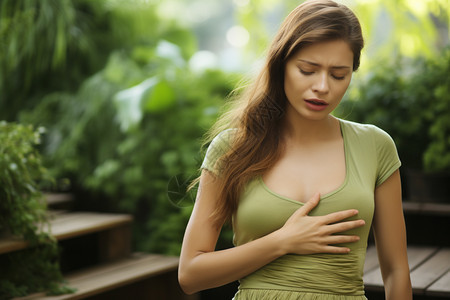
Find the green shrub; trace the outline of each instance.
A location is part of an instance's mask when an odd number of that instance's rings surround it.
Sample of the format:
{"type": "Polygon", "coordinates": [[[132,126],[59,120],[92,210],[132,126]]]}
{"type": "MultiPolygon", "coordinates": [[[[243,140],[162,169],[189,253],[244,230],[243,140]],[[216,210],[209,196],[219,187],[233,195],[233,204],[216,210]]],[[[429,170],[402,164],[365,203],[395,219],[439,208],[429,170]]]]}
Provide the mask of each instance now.
{"type": "Polygon", "coordinates": [[[74,0],[58,2],[46,0],[19,1],[7,0],[2,3],[0,33],[8,33],[0,36],[0,50],[9,55],[0,57],[0,71],[8,75],[0,79],[0,119],[15,120],[48,128],[41,147],[45,163],[56,180],[56,190],[69,190],[76,194],[75,209],[132,213],[135,218],[135,245],[137,249],[171,253],[178,253],[184,227],[191,209],[194,195],[185,195],[185,181],[194,176],[200,163],[200,138],[216,118],[218,108],[234,84],[234,79],[219,71],[191,72],[186,61],[196,52],[196,40],[189,30],[158,16],[156,6],[145,1],[74,0]],[[17,52],[13,45],[24,45],[17,52]]]}
{"type": "Polygon", "coordinates": [[[45,126],[47,131],[43,152],[56,179],[67,178],[72,182],[73,191],[82,194],[77,200],[78,208],[131,213],[135,218],[135,247],[140,250],[175,254],[179,254],[182,237],[195,196],[186,192],[187,181],[195,177],[202,157],[200,150],[202,136],[215,120],[219,108],[234,85],[235,77],[213,69],[198,73],[190,71],[179,47],[166,41],[161,41],[154,47],[140,47],[129,52],[121,51],[112,53],[105,68],[85,81],[76,94],[54,93],[44,98],[34,111],[22,114],[23,120],[45,126]]]}
{"type": "Polygon", "coordinates": [[[61,285],[63,281],[58,262],[58,248],[57,243],[48,232],[41,229],[48,227],[46,205],[40,192],[41,184],[51,180],[42,164],[41,157],[36,147],[40,142],[41,128],[35,130],[30,126],[3,122],[0,125],[0,212],[0,230],[6,232],[6,234],[22,238],[30,244],[28,249],[1,255],[2,272],[0,274],[0,299],[9,299],[16,296],[23,296],[33,292],[48,291],[54,294],[72,291],[61,285]]]}
{"type": "Polygon", "coordinates": [[[424,166],[426,171],[433,172],[443,172],[450,173],[450,48],[448,48],[441,57],[427,65],[427,71],[424,76],[427,76],[427,79],[435,83],[428,92],[432,94],[432,99],[430,99],[430,104],[433,108],[432,124],[429,129],[429,134],[431,141],[427,149],[424,154],[424,166]]]}
{"type": "Polygon", "coordinates": [[[75,92],[86,78],[103,69],[112,51],[121,50],[131,51],[138,45],[155,45],[162,35],[169,41],[183,44],[182,55],[186,58],[195,52],[195,40],[180,27],[167,21],[160,20],[156,13],[155,4],[150,4],[146,1],[134,0],[119,0],[115,1],[105,0],[66,0],[62,1],[46,0],[2,0],[0,14],[0,74],[5,75],[0,77],[0,120],[18,121],[20,112],[30,110],[41,102],[42,97],[56,91],[75,92]]]}

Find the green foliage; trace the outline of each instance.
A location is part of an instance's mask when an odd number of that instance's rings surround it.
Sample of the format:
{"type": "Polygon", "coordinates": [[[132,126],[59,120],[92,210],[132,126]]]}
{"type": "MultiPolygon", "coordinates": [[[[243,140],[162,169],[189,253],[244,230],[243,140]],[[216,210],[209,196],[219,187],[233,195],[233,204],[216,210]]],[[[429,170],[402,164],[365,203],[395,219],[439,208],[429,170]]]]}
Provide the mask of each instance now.
{"type": "MultiPolygon", "coordinates": [[[[36,182],[45,176],[45,170],[42,165],[40,156],[35,147],[40,142],[40,135],[43,129],[41,127],[36,131],[30,126],[11,124],[4,122],[0,122],[0,139],[2,142],[0,145],[0,165],[1,175],[0,180],[1,188],[0,192],[2,201],[0,203],[2,213],[0,217],[0,228],[9,228],[13,234],[22,235],[26,238],[33,238],[37,229],[35,222],[40,223],[46,221],[46,210],[45,203],[41,200],[42,196],[36,182]]],[[[33,241],[38,243],[40,235],[38,235],[33,241]]]]}
{"type": "MultiPolygon", "coordinates": [[[[359,122],[372,124],[376,125],[385,130],[394,138],[401,158],[404,164],[414,168],[421,168],[422,164],[421,159],[422,154],[425,150],[428,143],[427,129],[430,124],[429,115],[429,111],[423,109],[427,102],[427,98],[417,97],[409,91],[409,81],[411,78],[406,77],[405,66],[411,65],[410,61],[402,64],[392,65],[384,65],[375,69],[364,78],[361,82],[357,83],[353,86],[348,98],[342,102],[336,113],[338,115],[359,122]]],[[[421,85],[415,88],[420,89],[421,85]]]]}
{"type": "MultiPolygon", "coordinates": [[[[446,46],[442,41],[448,41],[450,36],[440,36],[440,30],[446,28],[448,33],[450,22],[450,13],[448,0],[422,0],[418,1],[398,0],[374,0],[370,1],[336,1],[349,6],[355,13],[359,19],[362,27],[366,43],[365,50],[362,54],[362,69],[368,70],[377,64],[378,59],[390,60],[399,56],[405,56],[414,57],[418,55],[424,55],[430,58],[437,54],[439,50],[446,46]]],[[[236,6],[238,22],[247,29],[251,36],[247,49],[251,57],[264,51],[282,20],[289,12],[304,1],[290,0],[281,2],[272,0],[256,0],[252,1],[235,1],[242,4],[236,6]],[[277,21],[269,24],[274,15],[277,21]]]]}
{"type": "MultiPolygon", "coordinates": [[[[448,4],[446,0],[427,0],[417,1],[399,0],[395,1],[387,0],[378,0],[376,1],[357,1],[353,8],[356,14],[359,18],[363,28],[363,32],[367,41],[367,47],[371,50],[368,54],[372,56],[375,54],[379,57],[387,59],[398,56],[404,56],[413,57],[418,55],[430,57],[437,54],[438,50],[445,45],[439,44],[440,37],[438,36],[437,20],[440,20],[440,25],[449,27],[448,18],[448,4]]],[[[371,66],[377,62],[369,60],[368,63],[371,66]]]]}
{"type": "Polygon", "coordinates": [[[436,172],[445,172],[450,173],[450,75],[450,48],[448,48],[442,57],[431,62],[427,66],[427,71],[424,75],[429,80],[434,82],[435,84],[429,92],[432,96],[431,104],[434,108],[433,117],[433,122],[429,130],[429,135],[431,139],[429,146],[424,154],[424,162],[426,170],[436,172]]]}
{"type": "Polygon", "coordinates": [[[170,193],[168,185],[176,179],[184,181],[198,173],[200,138],[216,117],[218,107],[235,83],[222,72],[213,70],[194,74],[188,67],[187,61],[196,50],[196,40],[188,30],[169,20],[161,20],[156,14],[156,5],[141,0],[95,1],[84,0],[46,1],[5,0],[1,3],[0,21],[0,41],[0,60],[0,119],[14,120],[46,127],[47,131],[41,146],[46,165],[57,180],[56,189],[66,189],[69,181],[71,190],[79,197],[76,207],[80,209],[127,212],[135,216],[135,241],[137,249],[171,253],[178,253],[182,234],[192,207],[193,195],[186,196],[186,184],[176,187],[177,193],[170,193]],[[12,47],[18,44],[24,45],[17,52],[12,47]],[[32,20],[39,20],[39,26],[34,26],[32,20]]]}
{"type": "MultiPolygon", "coordinates": [[[[200,138],[216,119],[219,108],[235,83],[235,77],[214,69],[196,73],[189,68],[187,61],[196,50],[196,41],[192,34],[172,21],[161,19],[156,13],[159,3],[140,0],[84,0],[44,1],[6,0],[1,3],[0,22],[0,52],[8,54],[0,56],[0,118],[25,122],[48,128],[42,146],[45,162],[59,182],[71,182],[71,188],[77,197],[77,208],[81,209],[126,212],[133,214],[135,221],[135,249],[178,255],[184,229],[191,211],[195,192],[186,193],[187,184],[197,173],[201,157],[200,138]],[[25,45],[17,52],[13,49],[18,44],[25,45]],[[41,20],[38,27],[31,20],[41,20]]],[[[433,122],[434,111],[423,109],[429,101],[424,96],[433,81],[413,85],[407,82],[423,69],[425,62],[413,61],[418,66],[414,69],[391,67],[374,71],[361,86],[361,91],[357,95],[362,101],[348,101],[342,107],[352,109],[351,118],[376,123],[395,136],[403,156],[408,154],[412,162],[420,161],[425,145],[429,144],[428,127],[433,122]],[[416,153],[408,153],[409,148],[417,149],[416,153]],[[416,89],[408,93],[408,86],[412,86],[416,89]]],[[[251,42],[257,53],[269,43],[262,20],[277,1],[257,0],[240,9],[238,19],[252,34],[251,42]]],[[[414,24],[421,40],[428,42],[427,36],[435,37],[428,13],[419,18],[406,1],[393,1],[407,8],[402,16],[393,18],[396,23],[410,17],[409,24],[414,24]],[[422,21],[429,25],[417,28],[422,21]]],[[[365,28],[375,29],[374,22],[382,12],[373,9],[372,2],[357,4],[364,12],[365,28]]],[[[394,37],[406,36],[402,26],[394,26],[394,37]]],[[[424,42],[414,49],[415,53],[422,51],[424,42]]],[[[380,0],[373,2],[389,5],[389,1],[380,0]]],[[[447,92],[442,89],[435,90],[437,94],[447,92]]],[[[439,126],[448,126],[442,121],[439,126]]]]}
{"type": "Polygon", "coordinates": [[[44,151],[48,164],[56,177],[70,179],[74,187],[90,193],[85,203],[78,203],[91,209],[100,207],[104,210],[125,212],[134,214],[136,247],[140,250],[178,254],[182,238],[195,196],[186,194],[187,181],[195,176],[200,163],[200,138],[216,119],[219,108],[236,81],[220,71],[210,70],[200,73],[190,71],[179,47],[166,41],[162,41],[154,47],[139,46],[138,50],[113,52],[105,68],[85,81],[77,93],[53,93],[44,98],[35,110],[22,114],[23,120],[47,127],[44,151]],[[175,179],[182,183],[169,186],[175,179]],[[177,195],[171,192],[178,190],[177,195]]]}
{"type": "Polygon", "coordinates": [[[444,49],[440,56],[429,59],[419,58],[413,59],[399,58],[396,65],[381,65],[366,76],[364,80],[356,83],[335,113],[342,117],[360,122],[374,124],[386,130],[396,142],[400,157],[405,167],[430,171],[450,170],[449,155],[449,126],[448,117],[450,113],[449,83],[450,60],[449,49],[444,49]]]}
{"type": "MultiPolygon", "coordinates": [[[[82,33],[82,29],[76,26],[76,12],[72,1],[54,1],[46,0],[40,1],[6,0],[1,2],[0,11],[0,64],[0,119],[16,120],[15,115],[21,108],[33,106],[29,98],[48,88],[48,76],[52,76],[50,71],[59,71],[60,76],[64,71],[64,66],[69,56],[74,56],[78,53],[86,50],[88,41],[82,33]]],[[[53,88],[61,85],[57,83],[53,88]]]]}
{"type": "Polygon", "coordinates": [[[154,46],[161,36],[167,36],[168,40],[184,44],[183,51],[184,58],[192,55],[195,46],[194,39],[181,28],[170,24],[161,24],[155,14],[154,6],[140,0],[93,0],[3,0],[0,5],[0,119],[17,121],[20,111],[32,109],[40,102],[42,97],[55,91],[76,91],[85,79],[104,67],[111,52],[120,49],[135,49],[136,45],[154,46]]]}
{"type": "Polygon", "coordinates": [[[50,178],[42,164],[41,157],[36,147],[40,142],[40,138],[43,128],[35,130],[30,126],[3,122],[0,125],[0,185],[0,230],[25,239],[29,243],[31,248],[22,251],[5,254],[1,256],[2,271],[0,275],[0,299],[8,299],[15,296],[23,296],[32,292],[50,290],[55,293],[68,291],[66,287],[60,287],[62,280],[58,262],[58,249],[56,241],[46,232],[42,230],[48,226],[46,210],[46,206],[41,193],[39,183],[48,182],[50,178]]]}

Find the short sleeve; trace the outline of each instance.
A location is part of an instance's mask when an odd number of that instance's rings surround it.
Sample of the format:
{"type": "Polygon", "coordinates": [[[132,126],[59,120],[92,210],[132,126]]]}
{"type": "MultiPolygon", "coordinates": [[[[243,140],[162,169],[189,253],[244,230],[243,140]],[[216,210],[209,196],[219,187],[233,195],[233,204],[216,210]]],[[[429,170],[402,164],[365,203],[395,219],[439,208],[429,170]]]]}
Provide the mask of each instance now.
{"type": "Polygon", "coordinates": [[[229,150],[230,146],[231,137],[233,130],[229,129],[224,131],[223,131],[214,138],[210,144],[207,150],[205,157],[201,166],[201,169],[205,169],[211,172],[215,175],[219,175],[221,165],[220,158],[229,150]]]}
{"type": "Polygon", "coordinates": [[[386,180],[401,166],[401,162],[399,158],[395,143],[389,134],[379,128],[374,126],[375,130],[375,145],[377,153],[377,173],[376,186],[380,185],[386,180]]]}

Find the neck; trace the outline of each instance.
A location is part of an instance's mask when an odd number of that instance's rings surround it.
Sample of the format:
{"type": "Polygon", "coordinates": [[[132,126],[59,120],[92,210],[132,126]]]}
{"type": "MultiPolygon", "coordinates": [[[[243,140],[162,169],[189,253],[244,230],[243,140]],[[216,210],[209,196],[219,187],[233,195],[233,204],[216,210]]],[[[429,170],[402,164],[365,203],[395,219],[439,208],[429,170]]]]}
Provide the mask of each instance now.
{"type": "Polygon", "coordinates": [[[340,136],[340,132],[339,121],[334,117],[330,115],[325,118],[321,120],[312,120],[301,118],[290,118],[286,116],[283,126],[283,136],[284,140],[290,144],[297,144],[301,145],[317,143],[318,142],[331,139],[336,137],[338,132],[340,136]]]}

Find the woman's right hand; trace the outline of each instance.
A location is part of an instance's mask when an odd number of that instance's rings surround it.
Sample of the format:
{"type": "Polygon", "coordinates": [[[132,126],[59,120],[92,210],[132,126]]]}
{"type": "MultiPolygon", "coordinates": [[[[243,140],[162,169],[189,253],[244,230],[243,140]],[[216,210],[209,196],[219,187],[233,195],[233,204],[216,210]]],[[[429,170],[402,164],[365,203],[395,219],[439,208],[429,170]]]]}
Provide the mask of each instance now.
{"type": "Polygon", "coordinates": [[[359,240],[359,236],[353,235],[336,235],[338,233],[366,225],[363,219],[348,221],[342,221],[345,219],[357,215],[358,211],[354,209],[336,212],[323,216],[307,216],[310,212],[319,202],[321,194],[317,193],[310,199],[304,205],[291,215],[282,228],[277,232],[282,240],[282,246],[285,253],[300,254],[327,253],[347,253],[351,250],[346,247],[332,246],[338,244],[355,242],[359,240]]]}

